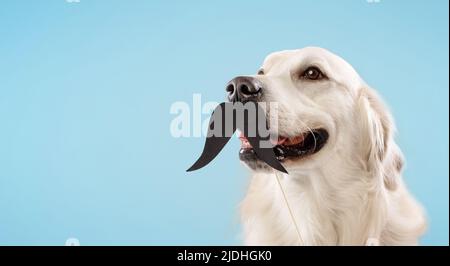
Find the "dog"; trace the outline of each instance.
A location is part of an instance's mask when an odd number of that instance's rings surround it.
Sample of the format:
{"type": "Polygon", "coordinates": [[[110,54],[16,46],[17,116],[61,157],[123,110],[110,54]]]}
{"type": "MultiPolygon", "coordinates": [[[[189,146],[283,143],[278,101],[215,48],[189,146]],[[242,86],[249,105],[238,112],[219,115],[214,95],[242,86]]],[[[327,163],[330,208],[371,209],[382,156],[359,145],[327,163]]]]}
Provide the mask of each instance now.
{"type": "Polygon", "coordinates": [[[390,113],[377,93],[364,82],[350,64],[335,54],[318,47],[308,47],[301,49],[276,52],[269,55],[256,75],[235,77],[225,88],[231,102],[255,101],[259,103],[277,103],[276,112],[266,107],[267,117],[276,114],[277,124],[270,124],[270,130],[278,134],[274,148],[277,158],[287,170],[289,174],[276,171],[259,159],[245,137],[241,135],[240,160],[253,172],[247,193],[240,207],[244,244],[249,245],[417,245],[419,238],[426,230],[426,220],[423,208],[409,193],[401,176],[404,163],[403,155],[394,140],[396,130],[390,113]]]}

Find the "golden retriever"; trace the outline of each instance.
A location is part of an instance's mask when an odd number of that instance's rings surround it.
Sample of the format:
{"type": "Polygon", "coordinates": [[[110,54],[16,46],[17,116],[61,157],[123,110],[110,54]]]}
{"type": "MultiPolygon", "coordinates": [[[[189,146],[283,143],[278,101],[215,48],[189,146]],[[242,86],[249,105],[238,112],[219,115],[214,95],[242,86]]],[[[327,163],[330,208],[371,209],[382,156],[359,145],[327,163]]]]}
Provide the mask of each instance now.
{"type": "Polygon", "coordinates": [[[276,130],[279,137],[274,149],[277,158],[290,174],[275,171],[259,160],[245,136],[241,136],[240,160],[252,170],[252,178],[246,195],[241,207],[244,241],[247,245],[415,245],[427,226],[423,210],[408,191],[402,179],[403,155],[394,140],[395,127],[390,113],[378,95],[360,77],[351,65],[336,55],[322,48],[310,47],[304,49],[275,52],[267,57],[257,75],[236,77],[226,88],[231,101],[253,100],[266,103],[277,102],[277,125],[271,125],[271,130],[276,130]]]}

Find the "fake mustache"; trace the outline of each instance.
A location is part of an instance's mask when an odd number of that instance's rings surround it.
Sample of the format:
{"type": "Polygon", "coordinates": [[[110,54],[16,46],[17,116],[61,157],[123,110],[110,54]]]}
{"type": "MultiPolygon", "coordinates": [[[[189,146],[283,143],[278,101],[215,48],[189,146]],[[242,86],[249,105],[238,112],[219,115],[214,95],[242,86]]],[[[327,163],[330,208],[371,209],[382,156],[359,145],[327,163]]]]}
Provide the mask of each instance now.
{"type": "Polygon", "coordinates": [[[236,103],[226,102],[218,105],[212,113],[209,123],[208,131],[202,154],[199,158],[187,171],[192,171],[197,170],[205,166],[215,158],[226,145],[237,129],[238,129],[245,135],[255,152],[257,157],[276,170],[287,173],[286,169],[283,166],[277,159],[273,150],[273,145],[270,141],[270,134],[264,110],[256,102],[236,103]]]}

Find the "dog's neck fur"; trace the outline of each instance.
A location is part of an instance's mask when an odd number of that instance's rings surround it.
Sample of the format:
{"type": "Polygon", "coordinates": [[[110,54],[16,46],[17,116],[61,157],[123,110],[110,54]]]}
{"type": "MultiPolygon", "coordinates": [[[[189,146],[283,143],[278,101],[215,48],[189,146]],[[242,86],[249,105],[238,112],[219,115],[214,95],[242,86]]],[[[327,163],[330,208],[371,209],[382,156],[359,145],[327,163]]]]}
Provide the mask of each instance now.
{"type": "MultiPolygon", "coordinates": [[[[372,195],[365,189],[363,195],[361,188],[365,186],[364,182],[353,184],[345,184],[349,186],[358,186],[358,189],[348,189],[347,191],[358,192],[353,195],[341,191],[328,181],[326,176],[334,173],[327,173],[320,168],[306,175],[299,173],[288,175],[278,175],[289,205],[292,211],[295,222],[290,215],[288,207],[285,203],[282,192],[277,182],[275,173],[254,175],[249,193],[243,203],[243,211],[247,220],[245,224],[248,244],[269,244],[273,243],[291,245],[330,245],[354,243],[362,244],[366,242],[368,238],[378,238],[384,221],[383,208],[379,210],[380,202],[375,203],[378,209],[374,208],[373,201],[381,201],[377,195],[372,195]],[[294,222],[296,223],[300,234],[300,240],[296,230],[294,222]],[[260,206],[254,208],[255,203],[260,206]],[[367,215],[370,219],[364,219],[367,215]]],[[[345,181],[345,177],[336,179],[345,181]]]]}
{"type": "Polygon", "coordinates": [[[421,211],[400,182],[395,192],[387,191],[382,177],[374,177],[373,174],[355,167],[348,167],[346,171],[339,172],[331,170],[337,167],[321,167],[304,173],[298,172],[293,172],[288,175],[278,173],[279,179],[294,217],[293,221],[274,173],[255,173],[251,181],[250,187],[241,207],[245,244],[252,245],[365,245],[369,239],[378,239],[383,245],[404,244],[416,244],[418,236],[424,231],[424,221],[416,218],[421,217],[421,211]],[[396,204],[401,201],[413,217],[400,217],[401,211],[396,204]],[[406,223],[397,223],[396,221],[411,218],[411,222],[406,223]],[[300,239],[296,230],[296,224],[300,234],[300,239]],[[392,207],[388,205],[393,201],[392,207]]]}

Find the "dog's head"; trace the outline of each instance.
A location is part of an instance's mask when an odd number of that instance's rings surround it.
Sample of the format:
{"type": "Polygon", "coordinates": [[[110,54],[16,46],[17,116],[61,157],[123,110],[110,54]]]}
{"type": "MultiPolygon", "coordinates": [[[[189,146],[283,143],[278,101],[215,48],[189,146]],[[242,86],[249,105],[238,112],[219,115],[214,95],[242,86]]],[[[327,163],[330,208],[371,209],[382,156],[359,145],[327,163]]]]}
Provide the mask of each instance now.
{"type": "MultiPolygon", "coordinates": [[[[322,48],[310,47],[301,49],[271,53],[266,59],[256,75],[235,77],[226,87],[229,101],[256,101],[264,104],[265,111],[270,118],[270,130],[278,136],[274,150],[277,157],[289,171],[301,170],[329,163],[337,163],[335,158],[350,158],[356,163],[360,163],[367,169],[375,168],[383,161],[393,130],[390,115],[377,96],[362,80],[352,66],[341,58],[322,48]]],[[[256,171],[271,170],[259,160],[245,136],[241,135],[240,159],[252,169],[256,171]]]]}

